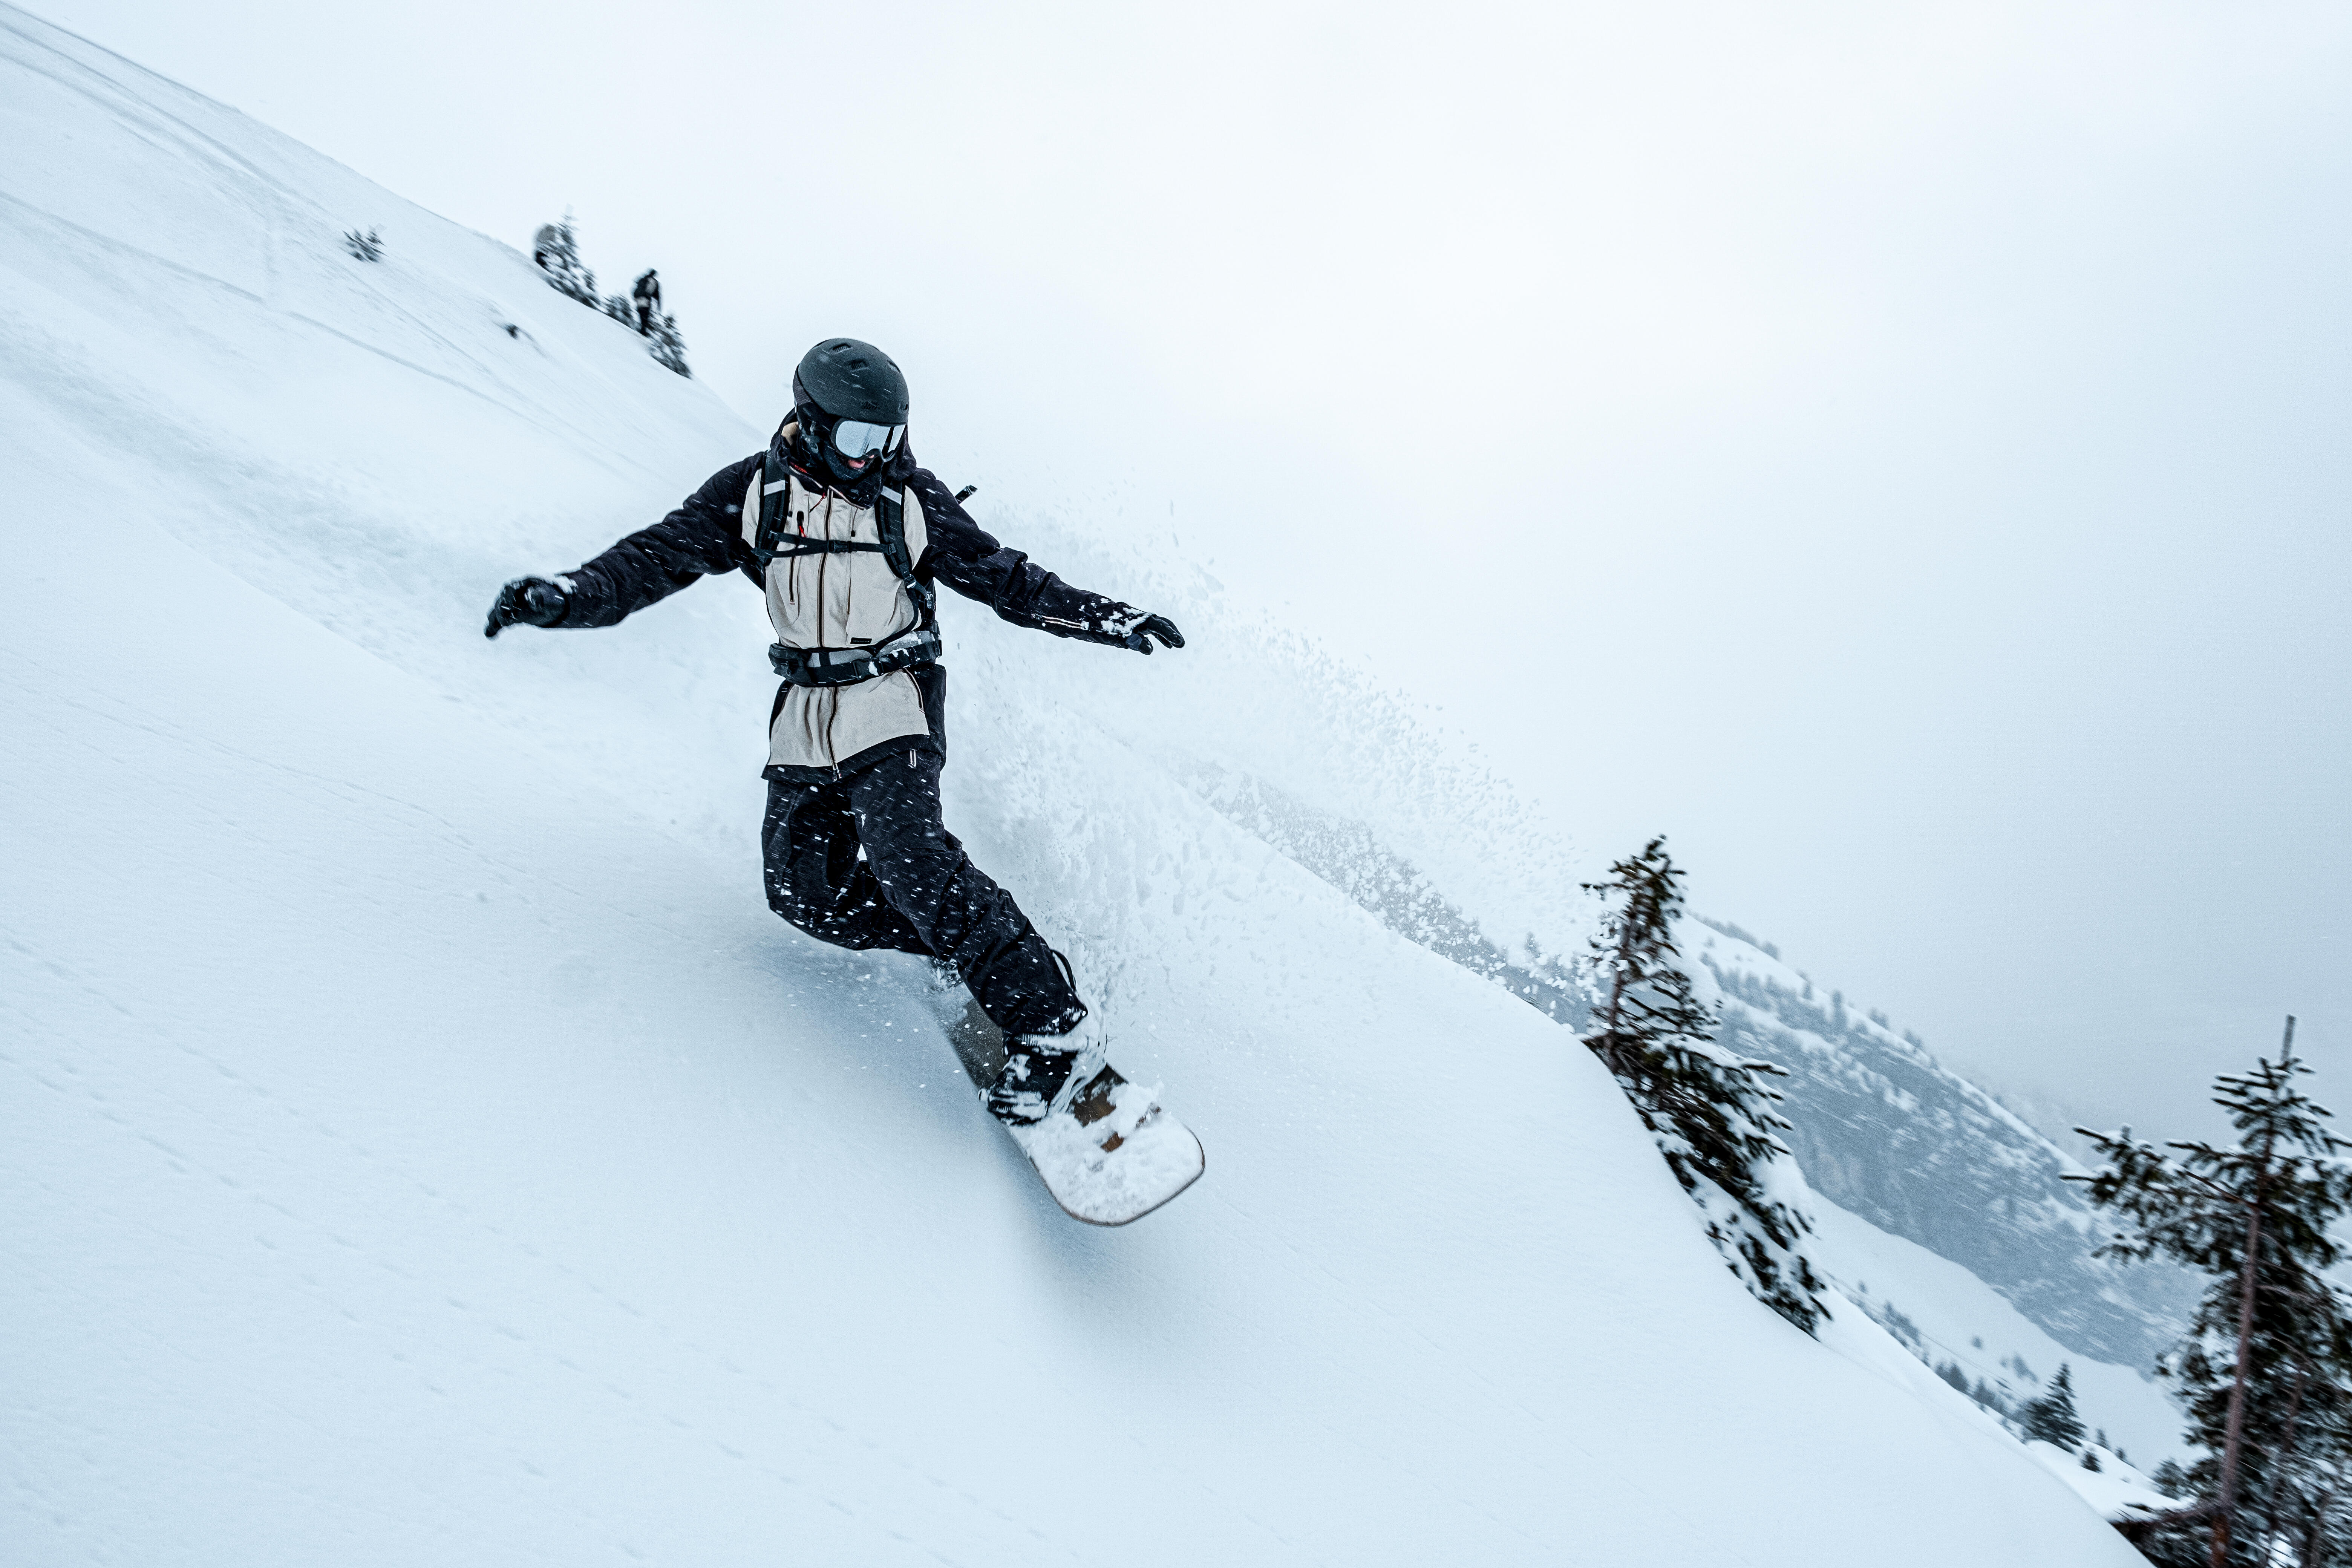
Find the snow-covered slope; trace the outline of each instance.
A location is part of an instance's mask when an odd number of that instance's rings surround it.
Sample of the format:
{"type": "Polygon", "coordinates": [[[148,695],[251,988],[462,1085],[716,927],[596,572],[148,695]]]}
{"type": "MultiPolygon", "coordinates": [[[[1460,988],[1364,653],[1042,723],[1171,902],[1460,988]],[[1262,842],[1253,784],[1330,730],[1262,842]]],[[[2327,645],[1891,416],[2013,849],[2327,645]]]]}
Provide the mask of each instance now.
{"type": "MultiPolygon", "coordinates": [[[[767,680],[755,595],[723,581],[599,636],[478,637],[479,611],[503,574],[567,564],[656,510],[755,437],[698,388],[659,371],[621,329],[544,289],[514,251],[443,223],[233,113],[0,7],[0,530],[15,590],[0,628],[0,1186],[9,1395],[0,1412],[0,1560],[280,1563],[752,1562],[2128,1563],[2133,1556],[2074,1494],[1853,1312],[1812,1342],[1741,1293],[1599,1066],[1519,1002],[1406,941],[1221,814],[1131,735],[1205,713],[1239,653],[1143,660],[1028,637],[951,608],[957,690],[950,820],[1059,937],[1121,1023],[1122,1065],[1161,1078],[1212,1152],[1203,1184],[1138,1229],[1099,1234],[1061,1218],[974,1103],[904,961],[821,949],[766,914],[751,847],[767,680]],[[357,262],[336,237],[373,224],[386,258],[357,262]]],[[[1257,763],[1250,738],[1198,733],[1199,750],[1257,763]]],[[[1168,605],[1213,635],[1208,589],[1168,605]]]]}
{"type": "Polygon", "coordinates": [[[1941,1370],[1957,1367],[1972,1387],[1981,1384],[2013,1409],[2042,1394],[2061,1364],[2071,1365],[2078,1408],[2090,1433],[2101,1432],[2145,1471],[2167,1458],[2184,1458],[2181,1437],[2186,1423],[2163,1386],[2142,1369],[2086,1357],[2059,1343],[1969,1270],[1908,1240],[1889,1234],[1816,1194],[1809,1250],[1845,1295],[1916,1355],[1941,1370]]]}

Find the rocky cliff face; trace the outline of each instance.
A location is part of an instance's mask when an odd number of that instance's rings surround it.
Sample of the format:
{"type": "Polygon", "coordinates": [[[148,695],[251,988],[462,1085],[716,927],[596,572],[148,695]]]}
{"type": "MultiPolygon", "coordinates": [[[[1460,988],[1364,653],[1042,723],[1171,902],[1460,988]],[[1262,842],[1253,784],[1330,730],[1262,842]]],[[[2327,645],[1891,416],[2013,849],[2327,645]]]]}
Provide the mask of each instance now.
{"type": "MultiPolygon", "coordinates": [[[[2161,1265],[2116,1266],[2092,1257],[2103,1232],[2063,1174],[2080,1168],[2046,1137],[1875,1015],[1852,1013],[1838,991],[1823,994],[1766,944],[1728,923],[1695,921],[1682,943],[1696,977],[1721,1006],[1726,1047],[1785,1067],[1783,1111],[1794,1125],[1787,1139],[1811,1187],[1852,1213],[1969,1269],[2061,1344],[2083,1355],[2145,1370],[2183,1331],[2194,1287],[2184,1272],[2161,1265]]],[[[1582,1029],[1591,1003],[1574,963],[1557,954],[1507,951],[1365,827],[1228,771],[1202,769],[1188,782],[1224,815],[1343,892],[1390,929],[1507,989],[1572,1032],[1582,1029]]]]}
{"type": "Polygon", "coordinates": [[[1714,924],[1684,943],[1722,1000],[1725,1044],[1786,1067],[1784,1112],[1795,1126],[1787,1138],[1811,1187],[1854,1214],[1968,1268],[2063,1346],[2099,1359],[2146,1369],[2180,1334],[2195,1289],[2186,1273],[2162,1265],[2117,1266],[2092,1257],[2105,1232],[2063,1174],[2081,1168],[2049,1140],[1978,1087],[1937,1063],[1916,1037],[1895,1032],[1882,1016],[1853,1014],[1840,993],[1820,994],[1811,981],[1736,928],[1714,924]]]}

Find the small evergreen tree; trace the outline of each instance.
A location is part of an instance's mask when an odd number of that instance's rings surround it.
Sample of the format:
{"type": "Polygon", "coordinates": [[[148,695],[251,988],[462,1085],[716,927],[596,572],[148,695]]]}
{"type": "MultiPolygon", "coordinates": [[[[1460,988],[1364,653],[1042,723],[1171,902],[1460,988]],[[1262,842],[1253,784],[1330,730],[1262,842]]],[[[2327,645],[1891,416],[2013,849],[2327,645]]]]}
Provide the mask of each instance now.
{"type": "Polygon", "coordinates": [[[379,262],[382,258],[382,241],[377,228],[372,227],[363,234],[356,229],[347,230],[342,237],[346,249],[355,258],[369,262],[379,262]]]}
{"type": "MultiPolygon", "coordinates": [[[[2231,1148],[2197,1142],[2154,1145],[2078,1128],[2107,1156],[2106,1167],[2084,1181],[2092,1203],[2129,1223],[2101,1252],[2125,1260],[2167,1256],[2212,1277],[2184,1342],[2160,1364],[2184,1397],[2190,1423],[2187,1436],[2210,1455],[2187,1471],[2158,1472],[2160,1483],[2185,1479],[2200,1500],[2150,1527],[2210,1530],[2203,1558],[2213,1568],[2261,1561],[2241,1520],[2261,1519],[2268,1531],[2327,1518],[2344,1468],[2343,1407],[2352,1403],[2352,1305],[2324,1275],[2342,1256],[2326,1231],[2352,1205],[2352,1174],[2336,1156],[2348,1145],[2323,1125],[2331,1114],[2302,1093],[2296,1080],[2310,1070],[2294,1058],[2290,1017],[2281,1059],[2259,1058],[2252,1073],[2218,1077],[2214,1102],[2227,1111],[2240,1137],[2231,1148]]],[[[2186,1552],[2151,1538],[2141,1549],[2160,1562],[2189,1561],[2186,1552]]]]}
{"type": "Polygon", "coordinates": [[[2071,1451],[2082,1444],[2084,1428],[2076,1410],[2071,1383],[2071,1366],[2063,1363],[2046,1394],[2028,1403],[2019,1414],[2027,1439],[2048,1442],[2071,1451]]]}
{"type": "Polygon", "coordinates": [[[685,345],[673,317],[656,311],[641,330],[636,307],[627,295],[598,296],[594,274],[582,260],[571,215],[568,210],[561,222],[541,226],[534,240],[534,258],[551,285],[569,297],[646,335],[648,352],[656,363],[682,376],[690,377],[685,345]]]}
{"type": "Polygon", "coordinates": [[[541,227],[535,256],[550,285],[571,298],[593,309],[602,309],[593,274],[582,261],[569,209],[559,223],[541,227]]]}
{"type": "Polygon", "coordinates": [[[1811,1221],[1776,1193],[1776,1162],[1790,1152],[1778,1135],[1790,1124],[1771,1108],[1780,1097],[1764,1080],[1785,1070],[1769,1063],[1745,1060],[1713,1045],[1714,1016],[1696,1001],[1690,978],[1678,968],[1672,928],[1683,903],[1681,873],[1654,837],[1637,857],[1614,864],[1606,881],[1582,885],[1605,901],[1608,910],[1591,942],[1591,964],[1601,993],[1594,1030],[1584,1038],[1625,1090],[1681,1185],[1705,1214],[1709,1237],[1751,1293],[1811,1334],[1827,1310],[1820,1299],[1826,1288],[1799,1247],[1811,1221]]]}
{"type": "Polygon", "coordinates": [[[674,317],[667,314],[656,314],[652,317],[648,333],[648,352],[657,363],[681,376],[692,377],[685,355],[685,346],[677,328],[674,317]]]}

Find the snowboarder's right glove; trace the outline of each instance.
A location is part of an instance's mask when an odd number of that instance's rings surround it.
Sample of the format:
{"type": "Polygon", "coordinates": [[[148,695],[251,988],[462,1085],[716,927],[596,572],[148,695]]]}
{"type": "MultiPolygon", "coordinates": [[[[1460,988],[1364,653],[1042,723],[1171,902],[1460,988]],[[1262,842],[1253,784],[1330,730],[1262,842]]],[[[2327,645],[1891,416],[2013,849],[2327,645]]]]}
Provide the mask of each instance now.
{"type": "Polygon", "coordinates": [[[485,632],[486,637],[495,638],[505,626],[519,624],[528,624],[542,627],[556,626],[562,620],[568,609],[568,595],[558,583],[537,577],[523,577],[506,583],[488,616],[485,632]]]}

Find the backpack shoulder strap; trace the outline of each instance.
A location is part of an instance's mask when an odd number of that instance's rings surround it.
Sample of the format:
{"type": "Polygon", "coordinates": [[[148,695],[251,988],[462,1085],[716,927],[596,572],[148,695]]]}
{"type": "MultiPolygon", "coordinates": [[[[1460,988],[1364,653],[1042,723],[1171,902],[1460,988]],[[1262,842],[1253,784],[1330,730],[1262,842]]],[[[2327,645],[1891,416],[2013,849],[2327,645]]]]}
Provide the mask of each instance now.
{"type": "Polygon", "coordinates": [[[743,531],[751,552],[763,568],[772,561],[782,545],[789,507],[790,477],[783,453],[783,434],[781,426],[771,443],[754,483],[757,504],[756,514],[747,503],[743,531]]]}
{"type": "Polygon", "coordinates": [[[935,617],[935,596],[931,588],[918,579],[907,540],[904,513],[905,497],[903,489],[884,489],[877,502],[877,522],[884,557],[921,614],[923,626],[931,626],[935,617]]]}

